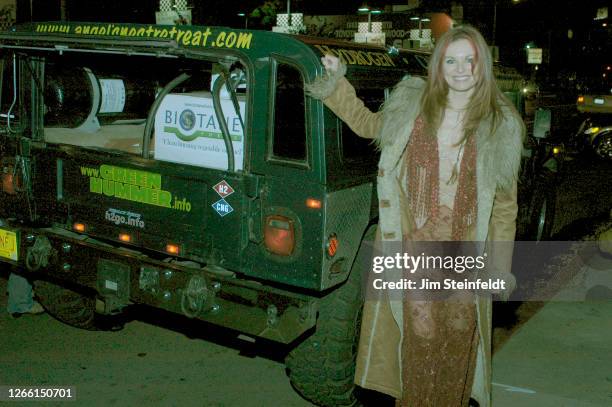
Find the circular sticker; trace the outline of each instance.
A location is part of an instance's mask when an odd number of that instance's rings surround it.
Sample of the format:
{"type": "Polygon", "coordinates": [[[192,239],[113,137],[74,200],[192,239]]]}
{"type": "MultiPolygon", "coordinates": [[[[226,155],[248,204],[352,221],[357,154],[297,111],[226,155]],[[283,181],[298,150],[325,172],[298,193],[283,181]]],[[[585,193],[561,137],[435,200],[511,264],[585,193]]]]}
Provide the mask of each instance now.
{"type": "Polygon", "coordinates": [[[180,115],[179,119],[179,123],[181,127],[184,131],[188,131],[192,130],[195,126],[196,122],[196,116],[194,112],[188,109],[183,111],[180,115]]]}

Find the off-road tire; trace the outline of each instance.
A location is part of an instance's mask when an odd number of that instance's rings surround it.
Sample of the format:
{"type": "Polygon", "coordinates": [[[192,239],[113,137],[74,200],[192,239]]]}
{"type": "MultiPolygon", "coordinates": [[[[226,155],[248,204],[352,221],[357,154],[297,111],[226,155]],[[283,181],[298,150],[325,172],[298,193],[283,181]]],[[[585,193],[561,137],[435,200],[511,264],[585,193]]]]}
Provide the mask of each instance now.
{"type": "Polygon", "coordinates": [[[45,280],[37,280],[35,283],[35,293],[40,302],[48,313],[60,321],[72,326],[89,330],[97,330],[102,329],[96,324],[95,301],[95,296],[88,296],[45,280]]]}
{"type": "MultiPolygon", "coordinates": [[[[286,364],[292,384],[303,397],[321,406],[353,406],[357,404],[354,381],[356,354],[359,337],[363,304],[362,285],[363,272],[360,268],[360,262],[356,261],[346,282],[322,300],[315,333],[291,351],[286,359],[286,364]]],[[[374,233],[368,233],[371,242],[374,233]]]]}
{"type": "Polygon", "coordinates": [[[556,177],[552,174],[542,174],[535,184],[530,207],[528,238],[534,241],[542,241],[549,240],[552,235],[552,230],[554,222],[556,201],[556,177]]]}

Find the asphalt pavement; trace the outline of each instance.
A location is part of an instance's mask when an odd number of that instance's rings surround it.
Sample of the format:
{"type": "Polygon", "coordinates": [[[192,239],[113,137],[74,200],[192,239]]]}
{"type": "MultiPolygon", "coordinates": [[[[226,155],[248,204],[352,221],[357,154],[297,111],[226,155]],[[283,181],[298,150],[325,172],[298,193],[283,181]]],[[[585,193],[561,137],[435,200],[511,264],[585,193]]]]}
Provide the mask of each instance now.
{"type": "MultiPolygon", "coordinates": [[[[3,405],[34,406],[165,406],[248,407],[268,406],[299,407],[312,405],[297,394],[291,386],[282,361],[283,349],[269,343],[263,346],[238,339],[235,332],[222,331],[203,323],[149,309],[140,309],[139,314],[143,320],[132,320],[119,332],[79,330],[63,324],[46,314],[12,319],[3,311],[0,316],[0,385],[23,386],[72,386],[76,391],[76,400],[72,402],[4,402],[3,405]]],[[[525,322],[511,330],[512,334],[495,353],[493,363],[493,407],[535,406],[539,407],[610,406],[612,402],[612,303],[592,294],[602,287],[612,287],[612,259],[600,259],[581,270],[573,279],[572,297],[547,303],[525,322]]],[[[6,291],[6,274],[0,278],[0,293],[6,291]]],[[[6,308],[6,296],[0,295],[0,307],[6,308]]]]}

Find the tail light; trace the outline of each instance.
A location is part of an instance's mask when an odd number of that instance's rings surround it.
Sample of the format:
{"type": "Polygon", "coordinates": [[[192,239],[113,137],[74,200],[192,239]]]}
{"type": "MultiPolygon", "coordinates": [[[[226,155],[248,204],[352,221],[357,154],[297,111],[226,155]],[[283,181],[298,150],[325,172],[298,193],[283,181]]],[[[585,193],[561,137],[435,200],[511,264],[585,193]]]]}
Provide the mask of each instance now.
{"type": "Polygon", "coordinates": [[[2,191],[6,193],[14,195],[16,192],[14,184],[14,177],[12,173],[3,173],[2,176],[2,191]]]}
{"type": "Polygon", "coordinates": [[[13,163],[4,161],[0,167],[1,189],[5,193],[14,195],[21,187],[21,179],[19,175],[15,173],[15,167],[13,163]]]}
{"type": "Polygon", "coordinates": [[[264,234],[264,240],[266,248],[271,252],[281,256],[288,256],[293,253],[295,246],[295,230],[293,221],[285,216],[277,215],[267,216],[265,221],[264,234]]]}
{"type": "Polygon", "coordinates": [[[312,198],[308,198],[306,201],[306,205],[308,208],[315,209],[320,209],[322,208],[322,204],[321,200],[316,199],[312,198]]]}
{"type": "Polygon", "coordinates": [[[82,233],[86,231],[87,229],[86,224],[77,222],[73,224],[73,229],[78,232],[82,233]]]}
{"type": "Polygon", "coordinates": [[[328,239],[327,245],[327,254],[329,258],[330,258],[334,257],[337,251],[339,244],[339,242],[336,235],[332,234],[328,239]]]}
{"type": "Polygon", "coordinates": [[[170,243],[169,242],[166,246],[166,252],[172,255],[179,255],[180,251],[180,247],[178,245],[170,243]]]}

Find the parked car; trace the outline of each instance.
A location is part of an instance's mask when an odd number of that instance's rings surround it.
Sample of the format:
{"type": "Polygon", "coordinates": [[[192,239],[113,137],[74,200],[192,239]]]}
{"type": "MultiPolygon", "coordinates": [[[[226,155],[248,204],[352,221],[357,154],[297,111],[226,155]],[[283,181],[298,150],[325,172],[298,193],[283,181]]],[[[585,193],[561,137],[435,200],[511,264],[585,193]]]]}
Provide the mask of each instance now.
{"type": "Polygon", "coordinates": [[[578,111],[581,112],[584,119],[578,131],[578,136],[586,135],[586,143],[597,155],[605,159],[612,160],[612,94],[586,94],[578,97],[577,104],[578,111]]]}

